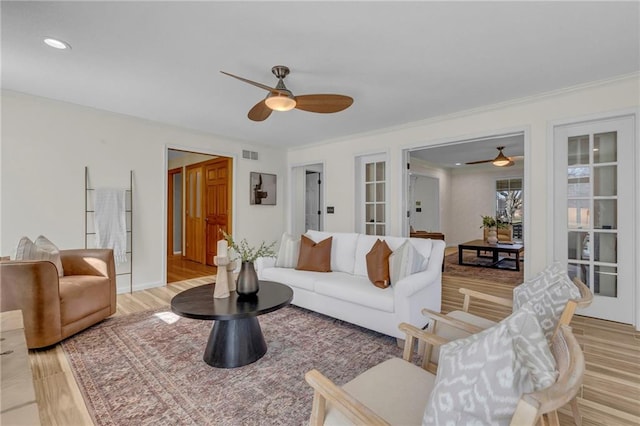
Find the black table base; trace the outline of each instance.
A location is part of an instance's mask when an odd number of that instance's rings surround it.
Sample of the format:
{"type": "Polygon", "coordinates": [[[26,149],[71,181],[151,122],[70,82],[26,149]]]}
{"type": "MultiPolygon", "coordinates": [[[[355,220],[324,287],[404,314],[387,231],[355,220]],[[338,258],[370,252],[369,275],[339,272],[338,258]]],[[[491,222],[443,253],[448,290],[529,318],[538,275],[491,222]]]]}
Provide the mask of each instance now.
{"type": "Polygon", "coordinates": [[[233,368],[246,365],[254,362],[261,358],[267,351],[267,345],[264,339],[259,322],[257,317],[246,318],[233,320],[219,320],[214,323],[208,340],[203,359],[206,363],[214,367],[223,368],[233,368]]]}

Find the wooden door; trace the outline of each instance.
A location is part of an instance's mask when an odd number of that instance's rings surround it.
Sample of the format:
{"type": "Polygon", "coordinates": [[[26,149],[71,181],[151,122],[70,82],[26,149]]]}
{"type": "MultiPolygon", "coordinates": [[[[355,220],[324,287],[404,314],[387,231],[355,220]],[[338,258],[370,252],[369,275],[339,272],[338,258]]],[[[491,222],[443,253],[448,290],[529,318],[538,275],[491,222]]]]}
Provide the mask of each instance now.
{"type": "Polygon", "coordinates": [[[230,158],[219,158],[206,163],[204,168],[205,172],[205,220],[206,232],[206,264],[210,265],[214,265],[213,260],[217,253],[217,241],[222,238],[221,230],[231,233],[231,176],[232,164],[230,158]]]}
{"type": "Polygon", "coordinates": [[[203,242],[204,238],[203,195],[203,164],[196,164],[186,167],[186,197],[185,220],[185,258],[199,263],[204,263],[204,246],[203,242]]]}

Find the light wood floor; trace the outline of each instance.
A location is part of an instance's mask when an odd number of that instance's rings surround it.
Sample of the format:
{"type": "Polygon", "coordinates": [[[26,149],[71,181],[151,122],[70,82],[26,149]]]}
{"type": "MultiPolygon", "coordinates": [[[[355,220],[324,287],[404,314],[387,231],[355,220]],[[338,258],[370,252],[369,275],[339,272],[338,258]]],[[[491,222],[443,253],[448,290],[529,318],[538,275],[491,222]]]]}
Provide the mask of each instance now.
{"type": "Polygon", "coordinates": [[[207,265],[184,259],[181,255],[167,256],[167,283],[170,283],[187,280],[204,276],[215,275],[217,271],[217,267],[207,265]]]}
{"type": "MultiPolygon", "coordinates": [[[[583,425],[640,425],[640,334],[630,326],[585,317],[575,316],[572,326],[584,350],[587,365],[586,374],[579,401],[584,418],[583,425]]],[[[30,351],[30,357],[41,418],[43,425],[61,425],[65,426],[88,425],[92,422],[61,347],[57,345],[48,350],[30,351]]],[[[180,282],[164,287],[127,294],[118,295],[118,307],[116,316],[166,306],[174,295],[188,288],[209,282],[205,277],[185,282],[180,282]]],[[[443,277],[443,312],[461,308],[462,298],[457,291],[461,286],[511,298],[511,286],[489,284],[467,278],[443,277]]],[[[509,313],[486,304],[478,303],[472,306],[472,312],[491,318],[500,319],[509,313]]],[[[562,425],[573,425],[568,410],[561,414],[562,425]]]]}

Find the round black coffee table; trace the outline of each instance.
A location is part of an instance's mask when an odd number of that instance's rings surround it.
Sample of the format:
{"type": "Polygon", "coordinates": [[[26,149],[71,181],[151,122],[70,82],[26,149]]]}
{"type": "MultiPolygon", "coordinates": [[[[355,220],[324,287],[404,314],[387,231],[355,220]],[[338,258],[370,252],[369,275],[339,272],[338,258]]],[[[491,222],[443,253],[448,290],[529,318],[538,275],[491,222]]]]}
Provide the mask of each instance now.
{"type": "Polygon", "coordinates": [[[279,283],[267,281],[259,281],[259,291],[256,295],[248,297],[240,296],[235,292],[231,292],[230,297],[221,299],[213,298],[214,283],[188,289],[178,294],[171,299],[171,308],[174,313],[187,318],[215,321],[210,334],[203,358],[206,363],[214,367],[229,368],[243,366],[259,360],[266,352],[267,348],[257,316],[277,310],[289,304],[293,297],[293,291],[287,286],[279,283]]]}

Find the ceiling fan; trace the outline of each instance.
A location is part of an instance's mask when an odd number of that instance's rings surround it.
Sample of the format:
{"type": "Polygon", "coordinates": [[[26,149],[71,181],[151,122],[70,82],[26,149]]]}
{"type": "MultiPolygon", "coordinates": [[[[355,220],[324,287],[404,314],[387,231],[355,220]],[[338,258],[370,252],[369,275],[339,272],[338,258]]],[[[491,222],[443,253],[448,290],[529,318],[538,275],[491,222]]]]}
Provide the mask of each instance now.
{"type": "Polygon", "coordinates": [[[499,154],[493,159],[475,161],[464,163],[468,165],[474,164],[487,163],[491,162],[494,165],[500,167],[506,167],[514,165],[514,161],[510,158],[504,155],[502,151],[506,147],[502,146],[497,147],[499,154]]]}
{"type": "Polygon", "coordinates": [[[278,78],[278,82],[275,88],[222,71],[219,72],[268,91],[269,93],[266,98],[257,103],[248,113],[248,118],[254,121],[262,121],[269,117],[272,111],[288,111],[294,108],[310,112],[321,113],[333,113],[341,111],[351,106],[353,102],[353,98],[344,95],[332,94],[314,94],[294,96],[292,92],[286,88],[283,80],[290,72],[288,67],[282,65],[272,66],[272,73],[278,78]]]}

